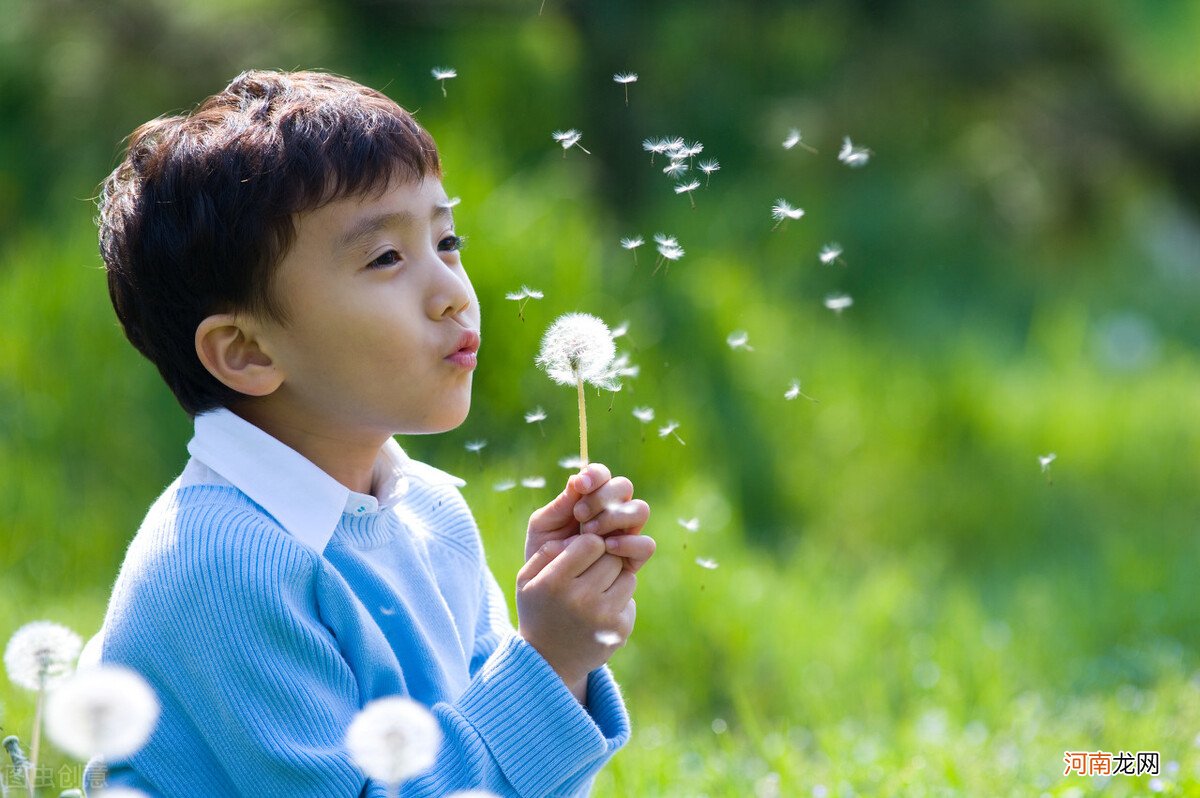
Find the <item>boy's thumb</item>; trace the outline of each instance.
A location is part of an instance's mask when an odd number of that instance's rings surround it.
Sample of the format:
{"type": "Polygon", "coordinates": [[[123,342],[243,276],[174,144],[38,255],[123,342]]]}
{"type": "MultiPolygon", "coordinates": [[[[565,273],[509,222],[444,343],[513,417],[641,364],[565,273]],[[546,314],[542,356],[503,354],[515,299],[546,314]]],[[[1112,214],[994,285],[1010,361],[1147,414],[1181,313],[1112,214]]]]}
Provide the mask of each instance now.
{"type": "Polygon", "coordinates": [[[533,512],[530,517],[530,530],[545,531],[558,529],[574,521],[574,506],[581,499],[581,494],[575,489],[570,479],[563,491],[554,499],[546,505],[533,512]]]}

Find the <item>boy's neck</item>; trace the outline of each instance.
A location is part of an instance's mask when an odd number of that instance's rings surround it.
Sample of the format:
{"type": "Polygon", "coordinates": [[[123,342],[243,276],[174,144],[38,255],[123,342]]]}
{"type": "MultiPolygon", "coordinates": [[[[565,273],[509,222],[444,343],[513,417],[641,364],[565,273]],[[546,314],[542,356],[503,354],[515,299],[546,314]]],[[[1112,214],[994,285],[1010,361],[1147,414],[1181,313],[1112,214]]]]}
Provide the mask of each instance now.
{"type": "Polygon", "coordinates": [[[387,438],[357,430],[339,430],[324,428],[314,432],[315,425],[306,418],[292,418],[274,411],[265,414],[262,407],[249,402],[229,407],[230,411],[261,429],[308,459],[341,484],[353,491],[372,495],[374,489],[373,480],[374,465],[387,438]]]}

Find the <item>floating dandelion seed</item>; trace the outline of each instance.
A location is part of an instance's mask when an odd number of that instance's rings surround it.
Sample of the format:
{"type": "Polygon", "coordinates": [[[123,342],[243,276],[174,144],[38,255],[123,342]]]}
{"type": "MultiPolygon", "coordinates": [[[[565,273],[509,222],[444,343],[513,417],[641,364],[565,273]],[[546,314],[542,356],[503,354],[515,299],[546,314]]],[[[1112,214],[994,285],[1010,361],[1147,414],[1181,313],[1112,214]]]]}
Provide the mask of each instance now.
{"type": "Polygon", "coordinates": [[[630,412],[643,424],[653,421],[655,417],[655,412],[653,408],[649,407],[636,407],[630,412]]]}
{"type": "Polygon", "coordinates": [[[546,412],[541,406],[537,406],[534,410],[524,414],[525,423],[537,423],[543,437],[546,435],[542,426],[541,422],[547,418],[546,412]]]}
{"type": "Polygon", "coordinates": [[[694,517],[690,519],[681,518],[677,519],[679,525],[689,532],[693,533],[698,531],[700,526],[699,518],[694,517]]]}
{"type": "Polygon", "coordinates": [[[665,260],[672,261],[677,260],[684,255],[684,251],[677,241],[675,237],[661,234],[655,234],[654,238],[660,256],[656,263],[655,271],[651,273],[656,273],[665,260]]]}
{"type": "Polygon", "coordinates": [[[487,441],[482,439],[478,440],[469,441],[464,444],[465,448],[469,451],[478,453],[487,446],[487,441]]]}
{"type": "Polygon", "coordinates": [[[581,470],[584,466],[577,454],[573,454],[559,459],[557,464],[562,468],[570,470],[581,470]]]}
{"type": "Polygon", "coordinates": [[[461,203],[461,197],[453,197],[436,203],[437,207],[447,209],[452,209],[461,203]]]}
{"type": "Polygon", "coordinates": [[[572,129],[565,131],[554,131],[551,137],[562,145],[564,159],[566,156],[566,150],[573,146],[576,146],[585,153],[590,155],[591,153],[579,143],[582,135],[578,130],[572,129]]]}
{"type": "Polygon", "coordinates": [[[683,160],[672,160],[667,166],[662,169],[663,173],[672,177],[676,176],[688,171],[689,167],[687,163],[683,160]]]}
{"type": "Polygon", "coordinates": [[[786,400],[793,400],[799,397],[805,398],[815,403],[819,401],[803,393],[801,389],[801,381],[798,379],[793,379],[789,387],[785,392],[784,396],[786,400]]]}
{"type": "Polygon", "coordinates": [[[1047,479],[1050,484],[1053,484],[1053,480],[1050,474],[1050,464],[1055,461],[1057,456],[1056,453],[1051,452],[1045,455],[1039,455],[1038,460],[1042,473],[1047,475],[1047,479]]]}
{"type": "Polygon", "coordinates": [[[456,69],[452,68],[433,67],[432,74],[435,79],[439,81],[444,97],[446,96],[445,80],[457,77],[456,69]]]}
{"type": "Polygon", "coordinates": [[[668,435],[672,435],[682,446],[687,444],[680,438],[676,432],[679,426],[679,422],[672,420],[668,420],[667,425],[659,428],[658,433],[659,437],[664,438],[668,435]]]}
{"type": "Polygon", "coordinates": [[[727,343],[732,350],[743,349],[754,352],[754,348],[748,343],[749,336],[746,331],[738,330],[730,333],[727,337],[727,343]]]}
{"type": "Polygon", "coordinates": [[[128,757],[143,747],[157,723],[160,712],[159,700],[149,684],[139,673],[123,666],[103,663],[78,672],[51,692],[46,707],[47,734],[59,748],[84,761],[94,757],[110,760],[128,757]]]}
{"type": "Polygon", "coordinates": [[[622,247],[633,252],[635,263],[635,268],[637,265],[637,249],[645,243],[643,238],[640,235],[635,237],[625,238],[621,239],[620,243],[622,247]]]}
{"type": "Polygon", "coordinates": [[[861,147],[855,147],[848,136],[845,136],[842,147],[837,157],[839,161],[853,168],[858,168],[866,165],[873,154],[871,150],[861,147]]]}
{"type": "Polygon", "coordinates": [[[799,146],[808,151],[815,154],[818,151],[802,141],[802,137],[800,131],[795,128],[791,128],[787,136],[782,144],[784,148],[790,150],[797,146],[799,146]]]}
{"type": "Polygon", "coordinates": [[[543,292],[539,290],[530,288],[523,284],[519,290],[512,292],[508,292],[505,296],[506,300],[518,302],[518,316],[523,322],[523,310],[529,299],[541,300],[544,296],[543,292]]]}
{"type": "Polygon", "coordinates": [[[707,558],[697,558],[695,561],[697,565],[708,570],[714,570],[720,566],[716,560],[707,558]]]}
{"type": "Polygon", "coordinates": [[[692,192],[700,187],[700,181],[696,180],[687,183],[676,185],[674,190],[677,195],[685,193],[689,196],[690,203],[693,210],[696,206],[692,196],[692,192]]]}
{"type": "Polygon", "coordinates": [[[626,335],[628,331],[629,323],[628,321],[624,321],[619,325],[611,330],[611,337],[615,340],[626,335]]]}
{"type": "Polygon", "coordinates": [[[638,81],[638,75],[635,73],[617,73],[613,75],[613,80],[618,83],[623,85],[625,96],[625,105],[628,106],[628,84],[638,81]]]}
{"type": "Polygon", "coordinates": [[[550,326],[544,336],[536,364],[545,370],[553,381],[562,385],[574,384],[577,388],[580,428],[580,459],[585,466],[588,462],[587,433],[584,388],[585,382],[613,391],[610,368],[617,352],[608,328],[603,321],[592,315],[581,313],[569,313],[561,316],[550,326]]]}
{"type": "Polygon", "coordinates": [[[34,621],[21,626],[10,638],[5,648],[4,662],[10,681],[19,687],[37,692],[37,697],[30,753],[30,767],[36,769],[39,761],[41,726],[41,720],[48,691],[63,683],[71,674],[82,647],[82,640],[75,632],[63,625],[48,621],[34,621]]]}
{"type": "Polygon", "coordinates": [[[824,306],[829,309],[840,315],[843,310],[853,305],[853,298],[846,294],[833,294],[828,296],[824,300],[824,306]]]}
{"type": "Polygon", "coordinates": [[[820,262],[824,265],[829,265],[836,261],[844,263],[841,257],[843,250],[840,244],[834,242],[823,245],[818,254],[820,262]]]}
{"type": "Polygon", "coordinates": [[[355,716],[346,731],[345,744],[354,761],[366,775],[387,785],[390,795],[398,794],[401,783],[429,769],[435,761],[442,742],[442,734],[439,723],[428,709],[418,702],[401,696],[390,696],[368,702],[355,716]]]}
{"type": "Polygon", "coordinates": [[[526,488],[533,489],[539,489],[544,488],[546,484],[546,480],[544,476],[528,476],[521,479],[521,485],[526,488]]]}
{"type": "Polygon", "coordinates": [[[659,139],[647,138],[641,143],[644,150],[651,153],[651,166],[654,162],[654,155],[665,153],[668,143],[667,139],[659,139]]]}
{"type": "Polygon", "coordinates": [[[619,645],[621,639],[619,634],[614,631],[603,630],[596,633],[594,638],[603,645],[610,646],[615,646],[619,645]]]}
{"type": "Polygon", "coordinates": [[[803,209],[791,206],[785,199],[780,198],[772,208],[772,217],[776,220],[776,224],[772,229],[776,229],[786,220],[798,220],[806,213],[803,209]]]}
{"type": "Polygon", "coordinates": [[[512,480],[504,480],[494,484],[493,490],[497,492],[505,492],[515,488],[517,483],[512,480]]]}
{"type": "Polygon", "coordinates": [[[720,165],[718,161],[714,159],[714,160],[701,161],[698,165],[698,167],[706,176],[705,187],[707,188],[712,174],[720,170],[720,165]]]}

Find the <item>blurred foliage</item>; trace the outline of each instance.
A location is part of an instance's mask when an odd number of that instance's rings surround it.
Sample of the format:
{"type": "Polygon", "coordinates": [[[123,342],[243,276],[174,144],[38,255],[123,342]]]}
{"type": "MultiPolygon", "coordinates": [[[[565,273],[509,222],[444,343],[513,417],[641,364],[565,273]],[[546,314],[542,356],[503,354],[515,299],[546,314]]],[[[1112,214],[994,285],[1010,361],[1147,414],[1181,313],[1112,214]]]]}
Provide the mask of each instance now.
{"type": "MultiPolygon", "coordinates": [[[[1063,750],[1157,749],[1180,766],[1165,789],[1195,789],[1200,723],[1195,580],[1200,512],[1200,92],[1196,88],[1200,4],[1055,2],[573,2],[529,0],[222,2],[207,0],[0,0],[0,476],[1,639],[26,620],[47,616],[94,631],[125,548],[149,504],[183,467],[191,426],[151,366],[124,339],[108,301],[92,223],[95,193],[133,127],[160,114],[184,112],[245,68],[327,68],[383,90],[417,115],[438,140],[485,320],[473,413],[460,431],[401,441],[411,453],[462,475],[503,584],[518,568],[525,520],[567,474],[555,462],[575,448],[573,397],[531,366],[541,332],[558,313],[576,309],[631,324],[623,343],[643,370],[620,394],[589,397],[593,457],[628,475],[651,504],[660,553],[643,576],[636,639],[614,659],[640,732],[600,781],[603,795],[743,795],[777,772],[785,796],[825,784],[830,794],[933,794],[1069,794],[1090,784],[1060,778],[1063,750]],[[701,141],[722,167],[689,205],[640,144],[666,134],[701,141]],[[652,242],[632,257],[619,237],[675,234],[688,254],[655,275],[652,242]],[[867,167],[851,171],[834,158],[844,134],[875,151],[867,167]],[[503,294],[524,283],[546,292],[520,318],[503,294]],[[773,231],[769,207],[782,196],[808,212],[773,231]],[[495,481],[546,475],[547,490],[494,493],[495,481]],[[592,156],[557,147],[550,131],[576,126],[592,156]],[[843,244],[845,265],[821,266],[816,253],[827,240],[843,244]],[[856,303],[839,316],[821,306],[830,291],[847,291],[856,303]],[[549,411],[544,437],[521,416],[539,403],[549,411]],[[818,154],[780,146],[792,126],[818,154]],[[656,408],[657,421],[643,427],[629,412],[638,403],[656,408]],[[627,107],[613,72],[637,71],[627,107]],[[819,403],[782,398],[792,377],[819,403]],[[430,67],[455,66],[444,99],[430,67]],[[732,351],[724,340],[744,329],[755,351],[732,351]],[[655,430],[675,418],[686,447],[655,430]],[[479,457],[461,448],[472,437],[490,441],[479,457]],[[702,528],[693,536],[674,521],[695,516],[702,528]],[[695,556],[717,558],[717,571],[695,567],[695,556]],[[1044,475],[1037,455],[1059,455],[1044,475]]],[[[3,686],[4,727],[27,727],[31,702],[3,686]]],[[[1145,780],[1116,779],[1107,792],[1146,788],[1145,780]]]]}

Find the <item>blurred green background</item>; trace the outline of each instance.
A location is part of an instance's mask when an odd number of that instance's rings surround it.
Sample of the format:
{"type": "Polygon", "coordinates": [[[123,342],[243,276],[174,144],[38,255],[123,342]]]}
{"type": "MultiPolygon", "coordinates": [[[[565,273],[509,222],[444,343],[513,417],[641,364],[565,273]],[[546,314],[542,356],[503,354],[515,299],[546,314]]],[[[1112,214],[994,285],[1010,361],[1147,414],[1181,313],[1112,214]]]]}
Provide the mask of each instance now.
{"type": "MultiPolygon", "coordinates": [[[[1163,2],[682,2],[523,0],[176,0],[0,0],[0,637],[42,617],[94,633],[126,547],[149,505],[183,467],[192,426],[152,367],[125,341],[109,302],[95,239],[95,193],[133,127],[160,114],[185,112],[246,68],[326,68],[380,89],[414,112],[439,142],[485,324],[473,409],[459,431],[400,440],[410,453],[463,476],[499,579],[511,591],[528,513],[552,497],[569,472],[556,463],[577,447],[573,392],[555,386],[531,364],[543,329],[562,311],[585,311],[630,327],[620,343],[642,370],[618,395],[590,396],[591,457],[630,477],[650,504],[659,553],[641,576],[635,638],[612,659],[635,722],[634,739],[598,779],[597,796],[863,796],[1200,795],[1200,542],[1200,56],[1200,3],[1163,2]],[[643,138],[671,135],[701,142],[722,167],[689,203],[641,148],[643,138]],[[1067,751],[1160,751],[1161,777],[1064,778],[1063,753],[1067,751]],[[619,238],[675,234],[687,255],[654,275],[652,241],[632,257],[619,238]],[[866,168],[851,170],[835,158],[844,134],[875,153],[866,168]],[[525,283],[546,293],[519,314],[503,295],[525,283]],[[771,207],[781,197],[807,212],[772,231],[771,207]],[[591,154],[559,148],[550,132],[574,126],[591,154]],[[548,487],[496,492],[495,482],[545,475],[548,487]],[[821,265],[816,254],[830,240],[844,246],[844,264],[821,265]],[[835,290],[855,299],[840,316],[821,304],[835,290]],[[818,153],[781,146],[793,126],[818,153]],[[638,72],[626,107],[615,72],[638,72]],[[754,351],[730,349],[725,336],[745,329],[754,351]],[[549,412],[543,433],[522,416],[538,404],[549,412]],[[792,378],[819,402],[783,399],[792,378]],[[443,96],[430,68],[456,67],[443,96]],[[644,427],[630,410],[651,405],[658,418],[644,427]],[[656,430],[672,418],[685,445],[656,430]],[[469,439],[489,441],[478,455],[463,450],[469,439]],[[1044,474],[1038,456],[1057,454],[1044,474]]],[[[0,679],[0,726],[28,738],[34,698],[0,679]]]]}

